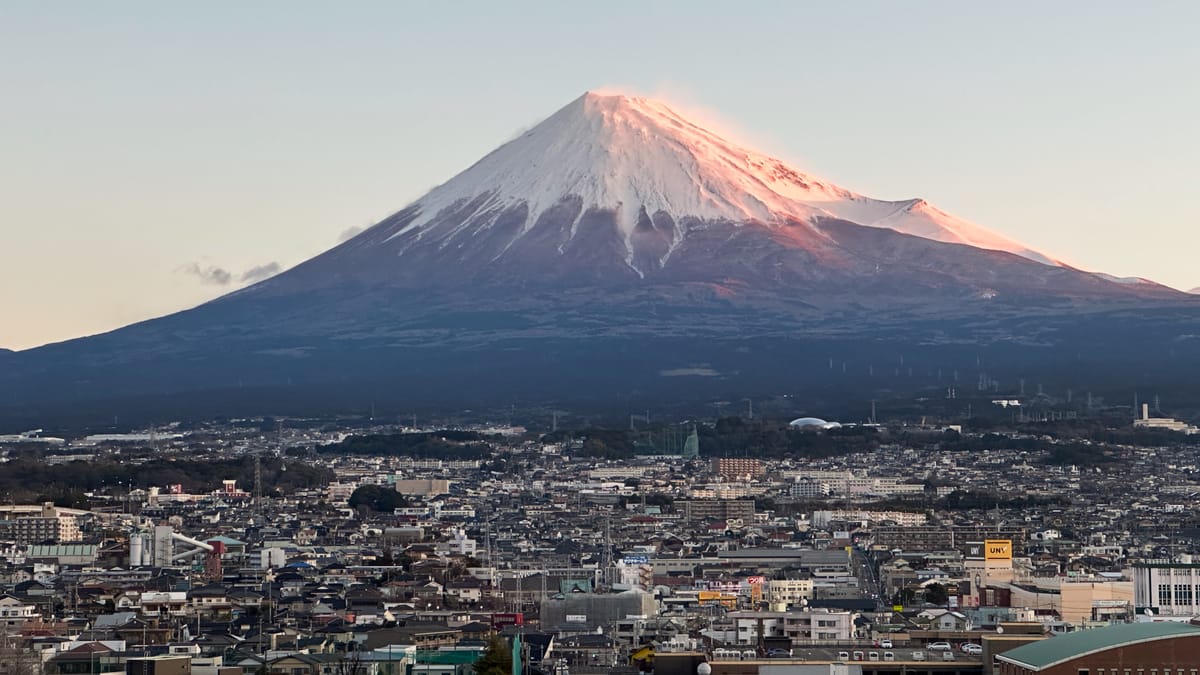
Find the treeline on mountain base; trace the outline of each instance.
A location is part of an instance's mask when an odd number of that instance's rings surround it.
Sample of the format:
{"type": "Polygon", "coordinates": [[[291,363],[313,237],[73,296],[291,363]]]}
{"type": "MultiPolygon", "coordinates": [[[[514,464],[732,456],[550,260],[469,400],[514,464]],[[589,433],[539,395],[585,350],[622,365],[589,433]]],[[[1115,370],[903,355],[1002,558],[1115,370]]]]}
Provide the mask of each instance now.
{"type": "Polygon", "coordinates": [[[382,513],[391,513],[397,508],[408,507],[408,500],[392,487],[368,484],[356,488],[349,498],[348,505],[353,508],[364,506],[375,512],[382,513]]]}
{"type": "MultiPolygon", "coordinates": [[[[809,458],[816,459],[876,450],[879,446],[878,433],[871,427],[845,427],[817,432],[789,427],[785,420],[749,420],[737,417],[722,417],[713,425],[696,425],[700,456],[705,457],[731,457],[740,456],[772,459],[795,458],[809,458]]],[[[682,450],[683,440],[690,431],[689,427],[657,427],[637,430],[594,428],[572,431],[560,431],[544,435],[541,440],[548,443],[578,441],[579,445],[571,449],[572,456],[602,459],[629,459],[639,454],[639,445],[665,452],[682,450]],[[668,436],[677,437],[670,448],[658,447],[655,443],[668,436]]]]}
{"type": "Polygon", "coordinates": [[[985,511],[997,508],[1004,509],[1026,509],[1044,506],[1069,505],[1071,500],[1062,496],[1046,497],[1025,495],[1013,496],[1004,496],[995,492],[968,490],[957,490],[939,498],[908,498],[896,497],[869,503],[871,509],[916,513],[922,512],[930,509],[954,511],[973,510],[985,511]]]}
{"type": "Polygon", "coordinates": [[[345,454],[410,457],[422,459],[469,460],[487,459],[495,453],[488,441],[495,438],[475,432],[458,430],[441,430],[435,432],[359,435],[350,436],[338,443],[318,446],[317,452],[323,454],[345,454]]]}
{"type": "MultiPolygon", "coordinates": [[[[28,502],[40,497],[45,501],[63,502],[60,506],[75,506],[83,492],[104,491],[107,487],[122,495],[131,489],[179,484],[188,492],[206,492],[219,488],[223,480],[235,480],[246,490],[254,483],[254,457],[244,456],[235,459],[199,460],[164,458],[137,464],[122,464],[107,460],[77,461],[52,465],[32,460],[15,460],[4,465],[4,471],[0,473],[0,494],[15,502],[28,502]]],[[[278,489],[284,491],[321,486],[334,480],[334,473],[326,468],[299,462],[284,462],[274,457],[260,457],[264,490],[271,491],[278,489]]]]}

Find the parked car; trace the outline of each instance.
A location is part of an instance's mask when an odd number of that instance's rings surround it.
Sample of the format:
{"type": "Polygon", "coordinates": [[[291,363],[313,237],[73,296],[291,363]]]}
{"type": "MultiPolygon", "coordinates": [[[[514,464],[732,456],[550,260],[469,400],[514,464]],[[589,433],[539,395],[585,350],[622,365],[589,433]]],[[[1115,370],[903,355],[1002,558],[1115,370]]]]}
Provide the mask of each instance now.
{"type": "Polygon", "coordinates": [[[844,651],[839,651],[836,658],[840,661],[848,661],[850,657],[848,652],[844,651]]]}
{"type": "Polygon", "coordinates": [[[955,661],[955,656],[953,651],[942,651],[941,653],[943,661],[955,661]]]}
{"type": "Polygon", "coordinates": [[[857,650],[853,652],[853,661],[864,661],[864,653],[857,650]]]}
{"type": "Polygon", "coordinates": [[[982,646],[975,643],[965,643],[961,645],[961,649],[964,654],[973,655],[981,655],[983,652],[982,646]]]}
{"type": "Polygon", "coordinates": [[[875,651],[869,651],[867,657],[869,661],[880,661],[880,656],[879,652],[875,651]]]}
{"type": "Polygon", "coordinates": [[[949,642],[943,641],[937,641],[939,642],[934,642],[927,645],[927,649],[935,651],[952,651],[953,647],[949,642]]]}
{"type": "Polygon", "coordinates": [[[895,662],[895,656],[894,652],[890,651],[885,651],[883,654],[883,661],[888,662],[895,662]]]}
{"type": "Polygon", "coordinates": [[[771,648],[767,653],[767,658],[787,658],[791,656],[790,650],[779,648],[771,648]]]}
{"type": "Polygon", "coordinates": [[[880,640],[879,639],[878,647],[885,649],[893,649],[893,641],[889,638],[885,638],[880,640]]]}
{"type": "Polygon", "coordinates": [[[914,650],[911,657],[913,661],[926,661],[926,655],[924,651],[920,650],[914,650]]]}

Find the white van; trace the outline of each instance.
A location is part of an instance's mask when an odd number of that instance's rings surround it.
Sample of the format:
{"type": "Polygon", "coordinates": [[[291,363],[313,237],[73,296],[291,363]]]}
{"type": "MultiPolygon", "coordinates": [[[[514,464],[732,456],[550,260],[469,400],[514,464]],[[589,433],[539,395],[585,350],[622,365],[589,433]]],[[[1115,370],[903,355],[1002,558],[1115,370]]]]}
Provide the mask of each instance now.
{"type": "Polygon", "coordinates": [[[884,651],[883,654],[883,661],[887,662],[891,662],[895,661],[895,656],[894,652],[890,651],[884,651]]]}
{"type": "Polygon", "coordinates": [[[924,651],[920,650],[914,650],[911,657],[913,661],[926,661],[926,655],[924,651]]]}
{"type": "Polygon", "coordinates": [[[837,659],[844,662],[849,660],[850,657],[848,652],[844,651],[839,651],[837,655],[837,659]]]}

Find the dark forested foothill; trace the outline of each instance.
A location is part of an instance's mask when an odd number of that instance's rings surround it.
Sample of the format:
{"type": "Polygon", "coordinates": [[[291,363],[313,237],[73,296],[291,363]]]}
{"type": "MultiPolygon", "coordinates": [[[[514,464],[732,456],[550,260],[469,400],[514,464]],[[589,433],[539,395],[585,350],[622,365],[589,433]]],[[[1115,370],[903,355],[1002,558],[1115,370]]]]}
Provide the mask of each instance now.
{"type": "Polygon", "coordinates": [[[434,432],[360,435],[349,436],[340,442],[319,447],[318,452],[325,454],[349,454],[459,460],[471,460],[489,458],[493,453],[493,449],[487,442],[491,437],[476,432],[456,430],[442,430],[434,432]]]}
{"type": "MultiPolygon", "coordinates": [[[[102,459],[51,464],[35,459],[19,459],[6,463],[0,475],[0,494],[18,503],[36,498],[58,502],[63,506],[77,505],[82,492],[104,491],[107,487],[126,491],[132,488],[180,484],[185,491],[203,492],[217,489],[223,480],[236,480],[241,485],[252,485],[254,480],[254,458],[250,456],[230,459],[198,460],[163,458],[134,464],[102,459]]],[[[327,484],[335,477],[329,469],[299,462],[285,462],[273,457],[261,457],[260,461],[264,489],[288,491],[327,484]]]]}

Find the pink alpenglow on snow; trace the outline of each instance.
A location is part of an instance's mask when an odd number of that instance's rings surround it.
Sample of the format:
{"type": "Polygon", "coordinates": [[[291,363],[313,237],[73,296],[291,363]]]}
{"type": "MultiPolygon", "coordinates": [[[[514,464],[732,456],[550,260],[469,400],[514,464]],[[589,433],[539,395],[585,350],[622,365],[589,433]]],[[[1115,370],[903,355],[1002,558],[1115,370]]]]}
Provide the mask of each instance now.
{"type": "MultiPolygon", "coordinates": [[[[429,225],[446,209],[474,202],[478,218],[462,219],[460,228],[521,202],[527,206],[527,218],[516,239],[530,231],[541,215],[570,194],[581,199],[584,207],[614,211],[632,261],[632,240],[640,214],[668,213],[678,222],[683,218],[776,226],[833,218],[944,242],[1009,252],[1048,265],[1062,265],[1056,259],[992,231],[946,213],[920,199],[888,201],[869,198],[792,167],[778,159],[727,140],[688,119],[660,101],[627,95],[587,93],[415,202],[420,215],[390,237],[429,225]]],[[[678,227],[663,262],[687,234],[678,227]]],[[[813,227],[809,234],[816,239],[824,236],[813,227]]],[[[569,231],[574,238],[578,220],[569,231]]]]}

